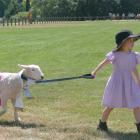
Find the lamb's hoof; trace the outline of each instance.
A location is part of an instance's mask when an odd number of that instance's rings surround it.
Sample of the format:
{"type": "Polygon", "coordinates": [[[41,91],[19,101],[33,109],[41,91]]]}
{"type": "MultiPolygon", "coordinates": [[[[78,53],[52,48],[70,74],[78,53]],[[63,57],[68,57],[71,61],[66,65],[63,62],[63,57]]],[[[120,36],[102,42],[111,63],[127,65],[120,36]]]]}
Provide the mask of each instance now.
{"type": "Polygon", "coordinates": [[[21,123],[21,118],[19,117],[15,119],[15,123],[21,123]]]}
{"type": "Polygon", "coordinates": [[[22,108],[16,107],[16,110],[23,112],[25,110],[22,108]]]}
{"type": "Polygon", "coordinates": [[[34,99],[34,97],[30,96],[25,98],[29,99],[34,99]]]}

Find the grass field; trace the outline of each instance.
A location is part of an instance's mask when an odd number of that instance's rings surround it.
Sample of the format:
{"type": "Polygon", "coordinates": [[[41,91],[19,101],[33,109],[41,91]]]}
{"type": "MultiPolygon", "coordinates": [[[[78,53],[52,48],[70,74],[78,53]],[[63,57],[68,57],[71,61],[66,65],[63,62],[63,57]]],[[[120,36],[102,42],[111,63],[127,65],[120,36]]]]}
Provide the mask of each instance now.
{"type": "MultiPolygon", "coordinates": [[[[134,122],[135,122],[132,112],[132,110],[122,109],[117,109],[113,111],[109,119],[108,124],[110,130],[108,134],[99,132],[96,131],[96,127],[101,116],[102,108],[101,104],[104,88],[108,78],[111,73],[111,64],[106,68],[93,80],[82,79],[78,80],[60,82],[48,84],[37,84],[31,86],[31,92],[35,99],[29,100],[24,97],[25,111],[20,113],[23,123],[19,124],[13,123],[13,119],[12,108],[10,102],[8,104],[9,108],[7,113],[0,118],[0,139],[5,140],[73,140],[139,140],[140,137],[137,133],[134,122]]],[[[130,29],[135,33],[139,33],[140,21],[95,21],[93,22],[82,22],[54,24],[39,26],[33,26],[18,28],[20,27],[0,27],[0,71],[16,72],[19,71],[18,64],[38,64],[42,69],[45,75],[45,79],[49,79],[63,77],[75,76],[91,72],[94,67],[105,57],[106,53],[112,50],[115,46],[114,37],[115,33],[123,29],[130,29]]],[[[140,52],[140,42],[136,42],[135,50],[140,52]]]]}

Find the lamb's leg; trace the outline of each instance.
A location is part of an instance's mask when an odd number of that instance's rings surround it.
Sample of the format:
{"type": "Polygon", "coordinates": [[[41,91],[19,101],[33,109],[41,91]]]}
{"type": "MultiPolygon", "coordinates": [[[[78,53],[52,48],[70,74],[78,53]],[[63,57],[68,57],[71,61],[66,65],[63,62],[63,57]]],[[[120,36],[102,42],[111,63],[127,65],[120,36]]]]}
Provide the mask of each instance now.
{"type": "Polygon", "coordinates": [[[16,122],[21,122],[21,118],[19,116],[18,112],[16,108],[14,108],[14,117],[16,122]]]}
{"type": "Polygon", "coordinates": [[[21,120],[21,119],[18,114],[18,110],[23,111],[23,105],[24,107],[22,97],[20,93],[18,94],[17,95],[17,96],[15,100],[13,102],[14,109],[14,113],[15,121],[20,122],[21,120]]]}
{"type": "Polygon", "coordinates": [[[4,106],[3,106],[0,112],[0,116],[6,113],[7,111],[7,105],[6,105],[4,106]]]}
{"type": "Polygon", "coordinates": [[[14,120],[17,122],[21,122],[21,118],[19,117],[18,110],[15,106],[16,100],[13,99],[11,100],[13,105],[14,111],[14,120]]]}
{"type": "Polygon", "coordinates": [[[0,109],[0,116],[1,116],[7,112],[7,100],[5,100],[2,98],[0,99],[2,100],[1,103],[2,109],[0,109]]]}

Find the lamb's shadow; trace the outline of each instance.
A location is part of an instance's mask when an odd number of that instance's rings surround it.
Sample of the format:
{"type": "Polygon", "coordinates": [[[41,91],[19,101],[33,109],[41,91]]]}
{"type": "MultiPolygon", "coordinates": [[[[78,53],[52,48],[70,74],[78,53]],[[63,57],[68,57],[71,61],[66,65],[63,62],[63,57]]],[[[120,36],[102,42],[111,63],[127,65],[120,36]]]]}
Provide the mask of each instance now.
{"type": "Polygon", "coordinates": [[[0,121],[0,126],[7,127],[21,127],[22,129],[35,128],[45,127],[46,126],[42,124],[30,123],[19,122],[11,121],[0,121]]]}
{"type": "Polygon", "coordinates": [[[107,132],[108,137],[109,137],[115,140],[134,140],[132,139],[136,140],[140,140],[140,134],[136,133],[138,132],[132,132],[128,133],[124,132],[126,133],[122,132],[117,132],[119,131],[115,132],[110,130],[107,132]]]}

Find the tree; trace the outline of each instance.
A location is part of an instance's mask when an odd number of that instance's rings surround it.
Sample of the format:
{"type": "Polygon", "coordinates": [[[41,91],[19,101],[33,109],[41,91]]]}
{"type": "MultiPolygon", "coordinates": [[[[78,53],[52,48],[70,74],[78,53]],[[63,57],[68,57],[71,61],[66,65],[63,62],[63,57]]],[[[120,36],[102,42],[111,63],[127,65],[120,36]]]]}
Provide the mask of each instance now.
{"type": "Polygon", "coordinates": [[[140,11],[140,0],[32,0],[32,4],[33,12],[34,15],[40,15],[41,17],[54,16],[108,16],[109,13],[118,13],[121,15],[123,12],[126,15],[131,12],[135,13],[139,13],[140,11]]]}
{"type": "Polygon", "coordinates": [[[134,13],[136,14],[140,14],[140,0],[133,0],[134,6],[134,13]]]}
{"type": "Polygon", "coordinates": [[[133,0],[120,0],[120,5],[121,9],[120,10],[121,14],[124,13],[127,15],[130,13],[134,13],[135,6],[135,2],[134,4],[133,0]]]}
{"type": "Polygon", "coordinates": [[[3,0],[0,0],[0,17],[3,17],[4,15],[5,3],[3,0]]]}
{"type": "Polygon", "coordinates": [[[14,15],[18,13],[18,4],[17,0],[10,0],[10,2],[6,10],[5,11],[5,17],[10,18],[10,16],[14,15]]]}
{"type": "Polygon", "coordinates": [[[8,6],[8,3],[10,3],[10,0],[0,0],[0,17],[3,17],[5,12],[5,8],[6,10],[8,6]]]}
{"type": "Polygon", "coordinates": [[[26,11],[29,11],[31,7],[30,4],[30,0],[26,0],[26,11]]]}
{"type": "Polygon", "coordinates": [[[75,12],[76,14],[78,0],[35,0],[32,2],[33,14],[35,15],[39,15],[39,13],[41,17],[54,16],[75,16],[75,12]]]}
{"type": "Polygon", "coordinates": [[[40,17],[38,16],[43,17],[46,12],[45,13],[47,4],[48,3],[47,0],[33,0],[32,3],[33,17],[40,17]]]}
{"type": "Polygon", "coordinates": [[[79,0],[78,3],[77,11],[78,15],[83,16],[108,16],[109,13],[112,12],[110,13],[115,13],[119,11],[119,5],[117,1],[115,0],[79,0]]]}
{"type": "Polygon", "coordinates": [[[88,14],[88,10],[87,12],[88,6],[87,8],[88,4],[87,6],[88,1],[86,0],[78,0],[76,13],[78,13],[75,15],[80,16],[87,16],[88,14]]]}
{"type": "Polygon", "coordinates": [[[57,4],[59,8],[58,9],[58,15],[61,16],[74,16],[76,12],[76,8],[78,3],[76,0],[59,0],[58,4],[57,4]]]}

